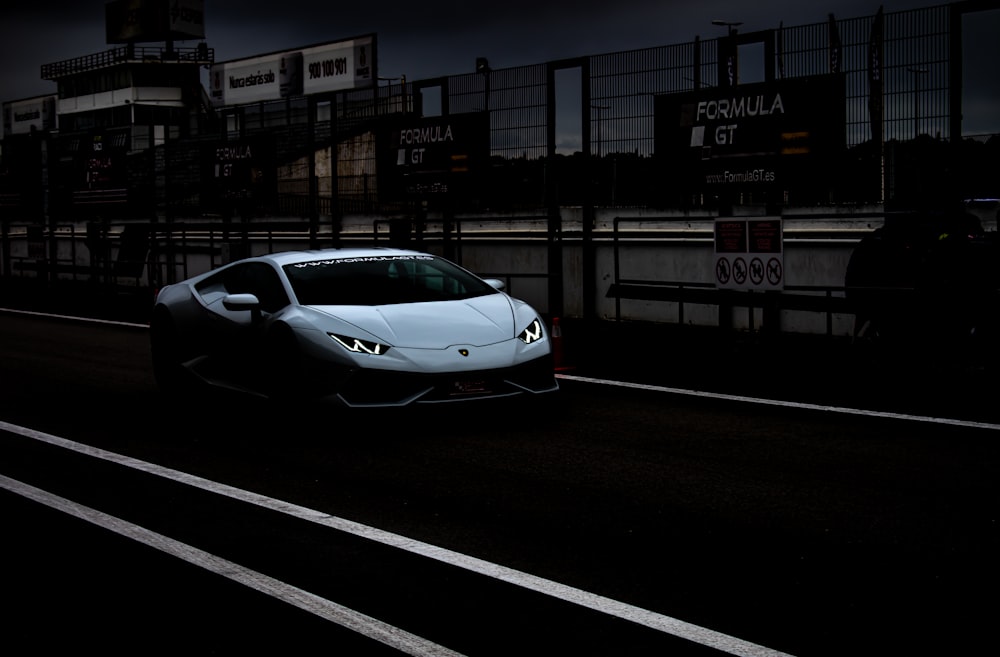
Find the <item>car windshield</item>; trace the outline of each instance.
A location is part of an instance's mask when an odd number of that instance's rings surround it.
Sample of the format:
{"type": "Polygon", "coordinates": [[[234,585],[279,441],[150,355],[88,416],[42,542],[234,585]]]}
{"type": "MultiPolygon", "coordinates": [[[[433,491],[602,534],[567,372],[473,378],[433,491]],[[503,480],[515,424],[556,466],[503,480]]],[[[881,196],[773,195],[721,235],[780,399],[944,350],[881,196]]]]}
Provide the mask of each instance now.
{"type": "Polygon", "coordinates": [[[303,305],[379,305],[464,299],[498,293],[495,289],[482,280],[448,261],[431,255],[411,254],[405,255],[350,257],[325,259],[285,265],[284,269],[299,303],[303,305]]]}

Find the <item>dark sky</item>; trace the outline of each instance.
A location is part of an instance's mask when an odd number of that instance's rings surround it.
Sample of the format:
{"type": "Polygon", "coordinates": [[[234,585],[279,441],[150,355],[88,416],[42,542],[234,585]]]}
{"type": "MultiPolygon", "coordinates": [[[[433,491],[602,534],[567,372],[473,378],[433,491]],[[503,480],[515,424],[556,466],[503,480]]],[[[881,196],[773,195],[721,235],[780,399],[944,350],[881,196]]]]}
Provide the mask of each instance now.
{"type": "MultiPolygon", "coordinates": [[[[829,12],[841,19],[875,14],[879,3],[856,0],[829,0],[824,4],[794,0],[555,0],[505,0],[499,3],[444,0],[349,2],[305,0],[205,0],[206,41],[215,48],[217,62],[336,40],[373,32],[378,34],[381,76],[419,79],[472,71],[476,56],[486,56],[494,69],[564,58],[691,41],[695,35],[711,39],[725,32],[711,20],[742,21],[741,31],[805,24],[825,21],[829,12]]],[[[104,27],[105,0],[25,0],[4,4],[0,26],[0,55],[3,59],[1,100],[14,100],[53,92],[53,84],[39,79],[40,65],[108,49],[104,27]]],[[[885,0],[885,12],[944,3],[932,0],[885,0]]]]}
{"type": "MultiPolygon", "coordinates": [[[[347,2],[304,0],[205,0],[206,41],[213,47],[218,62],[374,33],[378,38],[379,76],[421,79],[473,71],[476,57],[486,56],[494,69],[602,53],[687,42],[695,37],[714,38],[724,33],[724,28],[712,25],[712,20],[740,21],[742,31],[824,22],[830,12],[840,19],[874,15],[881,3],[886,12],[944,4],[945,0],[827,0],[823,3],[794,0],[509,0],[488,3],[450,0],[347,2]]],[[[41,65],[107,50],[104,26],[105,0],[23,0],[4,4],[0,26],[0,101],[16,100],[55,92],[54,84],[40,79],[41,65]]],[[[988,40],[996,48],[996,29],[988,40]]]]}

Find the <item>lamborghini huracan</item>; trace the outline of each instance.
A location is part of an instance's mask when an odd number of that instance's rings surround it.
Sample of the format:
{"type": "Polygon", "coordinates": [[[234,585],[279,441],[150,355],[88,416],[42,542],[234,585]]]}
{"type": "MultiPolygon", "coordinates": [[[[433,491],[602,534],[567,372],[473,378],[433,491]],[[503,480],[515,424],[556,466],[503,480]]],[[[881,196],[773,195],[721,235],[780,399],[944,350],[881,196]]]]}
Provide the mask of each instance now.
{"type": "Polygon", "coordinates": [[[558,391],[549,333],[537,310],[506,293],[502,281],[482,278],[442,257],[412,250],[377,248],[347,248],[277,253],[246,258],[160,289],[149,321],[153,371],[159,387],[172,393],[189,391],[202,383],[278,400],[324,399],[349,407],[394,407],[543,394],[558,391]]]}

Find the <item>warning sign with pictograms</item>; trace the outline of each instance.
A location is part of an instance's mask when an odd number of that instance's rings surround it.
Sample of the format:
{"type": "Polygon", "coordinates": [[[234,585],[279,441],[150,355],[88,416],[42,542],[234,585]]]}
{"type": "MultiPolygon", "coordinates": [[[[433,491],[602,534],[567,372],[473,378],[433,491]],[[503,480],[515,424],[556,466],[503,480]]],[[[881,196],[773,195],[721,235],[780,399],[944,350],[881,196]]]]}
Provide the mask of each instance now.
{"type": "Polygon", "coordinates": [[[742,218],[724,217],[715,220],[715,267],[716,287],[726,289],[777,290],[783,289],[783,244],[782,223],[780,218],[742,218]]]}

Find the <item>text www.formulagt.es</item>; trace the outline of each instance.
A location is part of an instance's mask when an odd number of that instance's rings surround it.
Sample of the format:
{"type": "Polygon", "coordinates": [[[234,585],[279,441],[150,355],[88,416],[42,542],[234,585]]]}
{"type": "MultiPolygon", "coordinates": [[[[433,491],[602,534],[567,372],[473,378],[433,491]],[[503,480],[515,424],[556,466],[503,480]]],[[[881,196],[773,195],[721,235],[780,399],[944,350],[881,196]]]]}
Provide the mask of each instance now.
{"type": "Polygon", "coordinates": [[[705,183],[712,184],[753,183],[773,183],[776,179],[776,174],[774,170],[759,168],[736,171],[732,171],[726,170],[720,173],[705,174],[705,183]]]}

